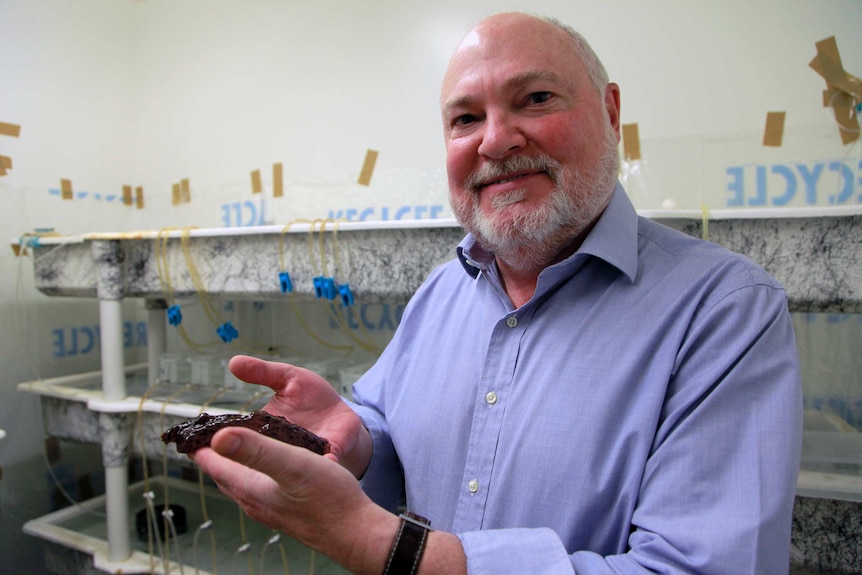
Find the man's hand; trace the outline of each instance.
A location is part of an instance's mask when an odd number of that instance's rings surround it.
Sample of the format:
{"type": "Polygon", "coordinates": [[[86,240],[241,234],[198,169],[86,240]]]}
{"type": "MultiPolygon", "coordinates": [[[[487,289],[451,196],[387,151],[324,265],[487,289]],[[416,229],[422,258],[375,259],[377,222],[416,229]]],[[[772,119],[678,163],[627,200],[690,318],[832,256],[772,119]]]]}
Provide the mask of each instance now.
{"type": "Polygon", "coordinates": [[[375,504],[365,494],[354,476],[335,462],[299,447],[286,444],[241,427],[227,427],[215,434],[210,448],[202,448],[190,456],[217,484],[220,490],[236,501],[249,517],[271,528],[278,530],[331,557],[343,565],[358,572],[380,573],[399,522],[398,518],[375,504]]]}
{"type": "Polygon", "coordinates": [[[371,438],[360,419],[335,390],[324,378],[309,370],[288,364],[266,361],[248,356],[234,356],[228,366],[235,376],[246,382],[270,387],[275,393],[263,409],[275,415],[280,415],[330,441],[331,453],[324,456],[338,462],[353,473],[354,477],[361,477],[371,458],[371,438]]]}

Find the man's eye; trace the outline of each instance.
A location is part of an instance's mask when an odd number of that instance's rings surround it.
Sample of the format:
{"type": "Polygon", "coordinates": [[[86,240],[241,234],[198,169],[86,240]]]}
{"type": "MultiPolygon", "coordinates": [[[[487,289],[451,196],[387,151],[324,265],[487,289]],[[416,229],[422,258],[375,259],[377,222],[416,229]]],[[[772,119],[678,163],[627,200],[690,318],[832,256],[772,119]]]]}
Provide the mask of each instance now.
{"type": "Polygon", "coordinates": [[[454,119],[453,124],[457,126],[465,126],[471,124],[477,120],[476,116],[469,114],[466,114],[459,116],[454,119]]]}
{"type": "Polygon", "coordinates": [[[545,91],[540,92],[535,92],[528,95],[529,102],[533,104],[537,104],[544,103],[552,97],[552,93],[545,91]]]}

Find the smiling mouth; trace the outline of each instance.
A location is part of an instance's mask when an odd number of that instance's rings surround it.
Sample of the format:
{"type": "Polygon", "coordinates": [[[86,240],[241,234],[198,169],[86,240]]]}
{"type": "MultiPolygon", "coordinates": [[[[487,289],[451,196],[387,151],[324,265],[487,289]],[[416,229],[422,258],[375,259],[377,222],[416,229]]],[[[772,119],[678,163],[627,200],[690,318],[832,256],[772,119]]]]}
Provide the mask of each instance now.
{"type": "Polygon", "coordinates": [[[538,172],[529,172],[517,174],[501,179],[485,182],[480,186],[484,187],[493,185],[497,185],[504,184],[521,179],[527,176],[545,173],[540,171],[538,172]]]}

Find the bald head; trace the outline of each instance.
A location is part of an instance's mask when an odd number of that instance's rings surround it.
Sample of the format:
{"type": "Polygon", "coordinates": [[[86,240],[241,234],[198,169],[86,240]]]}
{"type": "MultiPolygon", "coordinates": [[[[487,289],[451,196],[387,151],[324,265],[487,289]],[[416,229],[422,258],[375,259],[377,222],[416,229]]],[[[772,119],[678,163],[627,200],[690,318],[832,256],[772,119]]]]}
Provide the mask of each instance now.
{"type": "Polygon", "coordinates": [[[586,70],[589,77],[599,94],[603,94],[609,81],[606,69],[585,38],[571,27],[554,18],[537,16],[518,12],[496,14],[484,19],[474,26],[457,47],[451,58],[443,83],[443,93],[451,82],[453,76],[457,74],[461,58],[470,51],[486,45],[492,40],[497,40],[519,44],[522,49],[534,49],[533,39],[552,37],[561,50],[569,52],[586,70]]]}

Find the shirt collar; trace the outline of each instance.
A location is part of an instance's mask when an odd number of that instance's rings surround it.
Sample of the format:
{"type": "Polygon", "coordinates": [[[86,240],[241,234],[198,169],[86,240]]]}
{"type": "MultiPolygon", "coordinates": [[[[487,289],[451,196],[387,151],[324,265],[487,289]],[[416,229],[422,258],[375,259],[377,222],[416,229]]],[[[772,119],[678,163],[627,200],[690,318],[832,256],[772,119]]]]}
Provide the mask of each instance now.
{"type": "MultiPolygon", "coordinates": [[[[638,215],[621,185],[617,182],[609,203],[597,222],[575,254],[554,266],[569,267],[577,260],[581,259],[579,255],[590,255],[600,259],[615,267],[633,283],[636,277],[638,262],[638,215]]],[[[486,270],[494,263],[494,255],[477,244],[473,235],[468,233],[456,248],[456,254],[465,270],[471,277],[476,278],[479,272],[486,270]]]]}

